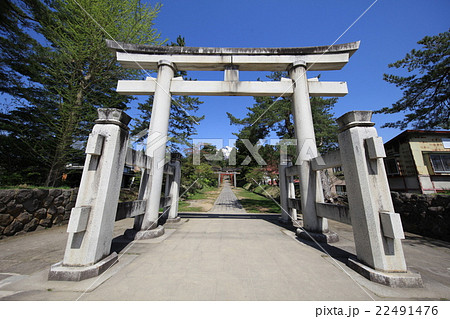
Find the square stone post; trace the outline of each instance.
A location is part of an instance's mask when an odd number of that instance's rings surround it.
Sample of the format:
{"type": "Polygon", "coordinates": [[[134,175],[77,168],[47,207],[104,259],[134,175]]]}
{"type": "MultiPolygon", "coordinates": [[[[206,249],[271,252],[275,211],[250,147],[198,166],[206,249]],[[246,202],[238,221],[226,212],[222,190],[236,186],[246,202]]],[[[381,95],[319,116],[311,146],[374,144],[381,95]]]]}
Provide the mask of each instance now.
{"type": "Polygon", "coordinates": [[[181,165],[180,160],[181,154],[177,153],[172,153],[172,162],[175,169],[174,174],[171,180],[172,181],[170,187],[169,195],[171,199],[171,204],[168,215],[168,220],[167,218],[166,223],[176,223],[181,220],[178,214],[178,208],[179,196],[181,176],[181,165]]]}
{"type": "MultiPolygon", "coordinates": [[[[288,202],[289,200],[290,199],[295,199],[295,189],[294,180],[293,176],[287,176],[286,179],[287,179],[288,189],[288,202]]],[[[293,208],[289,208],[289,210],[288,211],[292,221],[295,223],[297,220],[297,209],[293,208]]]]}
{"type": "Polygon", "coordinates": [[[287,182],[286,169],[288,167],[288,163],[284,162],[285,163],[280,163],[279,168],[279,178],[280,198],[280,202],[282,210],[280,220],[283,223],[288,223],[291,219],[291,217],[289,213],[288,201],[289,195],[289,186],[287,182]]]}
{"type": "Polygon", "coordinates": [[[301,203],[303,218],[303,230],[298,230],[297,235],[305,239],[311,239],[312,236],[316,241],[327,242],[333,242],[338,240],[337,235],[329,232],[327,220],[316,215],[316,201],[321,203],[323,195],[321,188],[317,189],[320,184],[320,178],[319,174],[311,169],[310,160],[318,156],[309,93],[306,72],[306,62],[302,61],[296,61],[291,67],[289,71],[289,76],[294,82],[292,101],[292,110],[294,121],[294,125],[297,142],[297,160],[296,164],[299,165],[300,188],[301,194],[301,203]]]}
{"type": "Polygon", "coordinates": [[[351,111],[337,119],[340,132],[338,137],[343,170],[346,183],[350,212],[358,261],[349,259],[348,266],[374,281],[395,287],[416,287],[421,286],[421,279],[419,274],[408,273],[403,252],[401,240],[404,236],[400,215],[395,213],[392,201],[383,159],[385,155],[384,145],[377,133],[371,118],[372,112],[368,111],[351,111]]]}
{"type": "Polygon", "coordinates": [[[147,185],[145,185],[144,198],[146,201],[146,210],[140,226],[140,230],[134,236],[135,239],[144,239],[157,237],[165,233],[163,226],[158,226],[160,201],[164,171],[164,166],[166,145],[168,138],[168,131],[171,102],[170,84],[175,72],[175,67],[171,62],[162,60],[158,65],[158,70],[157,83],[154,96],[152,114],[148,134],[146,154],[152,158],[151,169],[147,185]]]}
{"type": "Polygon", "coordinates": [[[173,175],[167,174],[165,174],[165,185],[163,207],[163,216],[160,218],[164,221],[168,219],[169,211],[170,205],[169,207],[168,199],[171,198],[170,195],[171,186],[173,182],[173,175]]]}
{"type": "Polygon", "coordinates": [[[117,253],[110,254],[110,250],[113,234],[114,225],[125,161],[128,137],[128,124],[131,118],[120,109],[98,109],[99,117],[89,137],[86,149],[86,158],[76,204],[72,210],[67,230],[69,234],[63,262],[53,265],[49,273],[49,280],[66,280],[77,281],[96,276],[110,267],[117,259],[117,253]]]}

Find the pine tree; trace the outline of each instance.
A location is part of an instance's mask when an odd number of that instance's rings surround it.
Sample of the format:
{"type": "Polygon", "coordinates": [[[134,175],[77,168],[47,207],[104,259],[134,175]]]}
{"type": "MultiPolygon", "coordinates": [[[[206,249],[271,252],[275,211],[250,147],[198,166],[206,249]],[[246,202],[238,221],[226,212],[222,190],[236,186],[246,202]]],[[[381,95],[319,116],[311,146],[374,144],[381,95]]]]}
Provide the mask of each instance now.
{"type": "MultiPolygon", "coordinates": [[[[247,147],[243,144],[242,139],[248,139],[253,146],[260,140],[267,138],[271,132],[275,132],[280,139],[295,139],[295,134],[291,100],[287,97],[255,97],[255,102],[252,107],[247,107],[248,111],[245,117],[241,119],[237,118],[231,114],[227,113],[231,124],[241,126],[240,132],[235,134],[238,138],[236,143],[237,153],[237,165],[240,165],[247,157],[251,155],[247,147]]],[[[311,104],[316,141],[319,152],[324,153],[337,147],[337,125],[333,117],[332,109],[337,100],[336,98],[332,98],[326,99],[318,97],[311,97],[311,104]]],[[[256,171],[252,168],[259,166],[252,158],[252,161],[242,168],[240,178],[244,178],[248,174],[252,174],[256,171]]],[[[274,152],[278,155],[276,159],[280,159],[280,146],[268,148],[261,147],[260,155],[265,151],[274,152]]],[[[281,77],[286,77],[286,74],[282,72],[274,72],[267,77],[272,80],[280,80],[281,77]]],[[[266,170],[269,175],[274,175],[273,170],[279,163],[271,160],[266,170]]],[[[295,146],[288,146],[288,152],[291,156],[295,163],[295,146]]]]}
{"type": "Polygon", "coordinates": [[[450,30],[434,36],[426,36],[417,43],[423,46],[420,50],[413,49],[402,59],[387,66],[406,69],[410,75],[406,76],[400,76],[388,74],[384,74],[384,80],[395,85],[403,90],[403,97],[391,106],[382,108],[378,113],[394,114],[397,113],[406,113],[404,118],[395,122],[390,122],[383,125],[383,127],[391,127],[404,129],[410,124],[417,129],[435,129],[439,128],[450,129],[450,107],[449,103],[450,97],[450,30]]]}

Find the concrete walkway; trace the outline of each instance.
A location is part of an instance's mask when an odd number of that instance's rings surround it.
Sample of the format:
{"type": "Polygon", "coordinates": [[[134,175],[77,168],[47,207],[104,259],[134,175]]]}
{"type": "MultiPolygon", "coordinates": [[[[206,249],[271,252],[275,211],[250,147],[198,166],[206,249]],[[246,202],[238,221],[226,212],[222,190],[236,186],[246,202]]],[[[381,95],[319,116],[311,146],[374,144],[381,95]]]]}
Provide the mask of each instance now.
{"type": "MultiPolygon", "coordinates": [[[[120,261],[100,277],[78,282],[50,282],[46,280],[50,264],[61,261],[66,240],[65,226],[0,240],[0,300],[373,300],[403,300],[450,299],[450,244],[408,234],[404,244],[408,267],[421,272],[425,283],[425,289],[394,289],[371,283],[345,266],[344,260],[354,253],[351,227],[331,222],[331,228],[340,234],[341,240],[338,244],[316,247],[309,242],[296,239],[293,228],[285,227],[279,224],[277,215],[239,213],[231,211],[227,213],[197,213],[181,214],[183,222],[174,228],[166,228],[166,234],[159,238],[128,243],[117,241],[115,247],[120,250],[120,261]]],[[[128,219],[116,223],[115,234],[120,235],[127,228],[132,226],[134,220],[128,219]]]]}
{"type": "Polygon", "coordinates": [[[244,213],[246,212],[233,192],[228,181],[225,181],[221,192],[215,202],[213,207],[209,212],[216,213],[244,213]]]}

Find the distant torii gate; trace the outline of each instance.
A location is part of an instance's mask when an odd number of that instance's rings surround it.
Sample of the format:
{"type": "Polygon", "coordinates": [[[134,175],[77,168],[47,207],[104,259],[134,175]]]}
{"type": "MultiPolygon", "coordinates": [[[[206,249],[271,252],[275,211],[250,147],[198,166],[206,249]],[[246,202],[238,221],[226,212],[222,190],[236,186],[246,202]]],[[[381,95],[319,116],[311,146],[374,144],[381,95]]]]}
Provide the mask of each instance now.
{"type": "Polygon", "coordinates": [[[236,177],[237,174],[241,174],[237,172],[230,172],[226,171],[228,172],[216,172],[217,175],[218,173],[218,186],[219,188],[222,183],[224,175],[225,176],[230,176],[232,180],[233,186],[235,187],[237,186],[236,177]]]}

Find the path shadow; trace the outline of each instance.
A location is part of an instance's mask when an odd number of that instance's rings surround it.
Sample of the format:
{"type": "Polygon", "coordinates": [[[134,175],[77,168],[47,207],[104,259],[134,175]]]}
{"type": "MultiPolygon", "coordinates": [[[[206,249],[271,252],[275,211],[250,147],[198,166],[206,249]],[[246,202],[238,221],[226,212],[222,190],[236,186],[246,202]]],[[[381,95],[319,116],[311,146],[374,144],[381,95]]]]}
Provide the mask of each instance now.
{"type": "Polygon", "coordinates": [[[405,238],[402,242],[411,246],[425,246],[433,248],[434,247],[439,247],[446,248],[450,249],[450,242],[448,242],[416,234],[409,233],[405,233],[405,238]]]}
{"type": "Polygon", "coordinates": [[[235,213],[222,213],[218,212],[214,213],[213,212],[197,213],[192,213],[186,212],[184,213],[179,213],[179,216],[183,218],[189,218],[196,219],[194,218],[203,219],[210,218],[215,219],[219,218],[226,219],[256,219],[263,220],[267,222],[271,223],[287,230],[295,232],[296,228],[290,223],[286,224],[279,221],[281,214],[275,214],[267,213],[263,214],[235,213]]]}
{"type": "Polygon", "coordinates": [[[110,248],[111,253],[114,252],[115,252],[118,254],[130,243],[134,240],[127,238],[123,235],[121,235],[114,238],[113,239],[111,245],[111,250],[110,248]]]}
{"type": "Polygon", "coordinates": [[[328,255],[337,260],[345,264],[346,264],[347,260],[350,258],[357,260],[357,259],[356,255],[352,253],[338,247],[330,245],[331,244],[325,243],[316,243],[316,242],[300,238],[296,236],[296,240],[317,250],[324,254],[324,257],[328,257],[328,255]]]}

